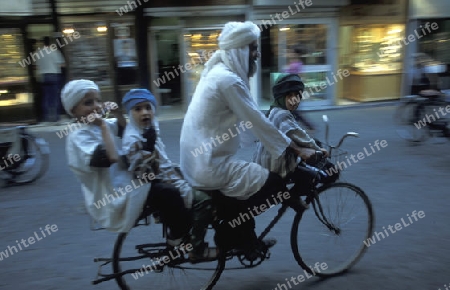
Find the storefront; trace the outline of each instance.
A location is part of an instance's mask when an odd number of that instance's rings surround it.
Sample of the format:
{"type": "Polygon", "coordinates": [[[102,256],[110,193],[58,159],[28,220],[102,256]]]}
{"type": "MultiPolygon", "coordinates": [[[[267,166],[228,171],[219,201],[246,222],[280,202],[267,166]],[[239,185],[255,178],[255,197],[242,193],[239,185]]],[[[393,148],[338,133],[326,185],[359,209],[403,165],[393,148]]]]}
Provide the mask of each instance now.
{"type": "Polygon", "coordinates": [[[36,119],[36,113],[40,99],[40,93],[35,93],[37,90],[37,81],[35,77],[35,69],[33,60],[38,56],[32,54],[40,44],[39,40],[46,35],[50,35],[52,30],[52,22],[51,17],[44,17],[51,14],[49,5],[43,5],[37,9],[33,9],[32,1],[28,0],[4,3],[0,6],[0,65],[1,69],[0,74],[0,122],[8,122],[25,121],[34,122],[36,119]]]}
{"type": "Polygon", "coordinates": [[[148,32],[148,38],[150,77],[150,88],[157,98],[160,105],[159,115],[167,117],[174,116],[179,116],[186,111],[206,62],[218,48],[217,39],[222,29],[223,25],[229,21],[245,21],[248,6],[243,5],[244,1],[229,1],[228,5],[213,5],[208,1],[204,1],[205,6],[197,7],[162,7],[146,8],[144,14],[149,23],[148,32]]]}
{"type": "Polygon", "coordinates": [[[103,100],[114,100],[120,102],[120,98],[127,90],[138,86],[138,70],[139,60],[136,47],[135,12],[119,16],[110,12],[120,9],[124,4],[121,0],[99,1],[94,3],[89,1],[77,3],[63,0],[54,1],[56,13],[52,13],[51,0],[21,0],[15,4],[11,3],[0,8],[0,65],[3,69],[0,73],[0,122],[25,122],[36,123],[42,109],[42,89],[39,77],[36,73],[35,60],[40,57],[46,57],[35,53],[43,50],[42,37],[49,36],[51,41],[64,55],[66,66],[62,71],[62,84],[73,79],[83,78],[93,80],[101,87],[103,100]]]}
{"type": "Polygon", "coordinates": [[[254,0],[252,20],[260,27],[262,33],[260,46],[261,58],[258,75],[254,80],[252,86],[252,92],[261,110],[267,110],[273,100],[271,88],[281,73],[291,72],[300,74],[305,83],[304,101],[301,105],[305,108],[312,107],[317,108],[334,104],[334,92],[336,83],[340,81],[337,75],[337,55],[336,51],[337,43],[339,10],[341,6],[348,5],[348,1],[304,1],[300,4],[290,1],[280,1],[276,3],[263,0],[254,0]]]}
{"type": "Polygon", "coordinates": [[[402,87],[405,95],[410,94],[412,86],[417,83],[417,73],[420,68],[416,65],[418,56],[423,60],[425,65],[436,64],[433,67],[438,69],[437,73],[425,74],[430,81],[432,87],[438,89],[450,89],[450,2],[446,0],[431,0],[426,2],[415,0],[410,0],[410,4],[408,12],[407,33],[412,34],[419,32],[420,37],[417,42],[413,43],[407,48],[408,58],[405,62],[405,71],[408,72],[405,76],[404,82],[402,87]],[[443,71],[446,65],[448,70],[443,71]]]}
{"type": "Polygon", "coordinates": [[[103,14],[91,16],[65,16],[61,17],[61,31],[65,39],[71,39],[74,34],[79,34],[78,38],[71,41],[65,46],[67,69],[67,75],[66,80],[78,79],[82,78],[91,80],[97,83],[101,89],[102,99],[105,100],[120,102],[122,97],[129,89],[138,87],[138,66],[139,62],[137,50],[134,16],[131,14],[120,18],[103,14]]]}
{"type": "Polygon", "coordinates": [[[408,36],[405,31],[405,24],[407,4],[405,0],[384,1],[389,4],[361,5],[351,5],[343,8],[340,19],[339,58],[339,68],[349,72],[348,77],[344,78],[337,90],[337,104],[344,105],[351,103],[389,100],[398,99],[401,95],[401,87],[403,76],[403,62],[405,54],[405,47],[409,45],[408,41],[404,41],[408,36]]]}

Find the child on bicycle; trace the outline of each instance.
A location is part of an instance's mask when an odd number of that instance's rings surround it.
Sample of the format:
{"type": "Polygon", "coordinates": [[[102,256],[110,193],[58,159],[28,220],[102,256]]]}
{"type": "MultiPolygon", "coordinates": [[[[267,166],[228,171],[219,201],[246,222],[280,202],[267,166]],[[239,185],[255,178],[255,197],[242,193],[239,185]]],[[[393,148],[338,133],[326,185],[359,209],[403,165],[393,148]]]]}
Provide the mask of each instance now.
{"type": "MultiPolygon", "coordinates": [[[[125,96],[122,101],[130,120],[124,134],[122,147],[129,164],[128,170],[137,176],[141,176],[144,174],[150,174],[156,176],[157,186],[165,188],[165,187],[176,188],[184,199],[184,207],[193,209],[193,225],[190,238],[190,242],[193,246],[193,251],[189,253],[189,259],[193,262],[216,259],[217,255],[214,251],[207,248],[203,241],[208,224],[212,218],[212,211],[211,200],[206,193],[192,189],[190,185],[183,178],[183,176],[178,166],[172,163],[165,151],[165,146],[159,135],[159,127],[155,115],[157,103],[151,92],[145,89],[132,89],[125,96]]],[[[169,238],[169,244],[174,244],[182,242],[180,241],[171,241],[169,238]]],[[[188,219],[179,220],[179,223],[186,223],[188,219]]]]}
{"type": "MultiPolygon", "coordinates": [[[[304,89],[304,85],[300,77],[296,74],[286,74],[279,77],[272,89],[274,100],[269,110],[266,115],[276,128],[290,138],[298,147],[307,148],[302,150],[311,150],[321,152],[325,157],[328,154],[326,149],[320,147],[312,137],[310,137],[306,131],[302,129],[297,121],[297,115],[296,110],[300,103],[304,89]]],[[[255,154],[253,157],[253,161],[274,172],[278,173],[282,177],[302,182],[296,182],[294,188],[290,191],[302,194],[309,192],[314,185],[314,180],[320,177],[315,170],[310,167],[298,166],[302,160],[291,150],[285,150],[284,158],[274,159],[259,141],[255,154]]]]}
{"type": "Polygon", "coordinates": [[[80,79],[72,81],[66,84],[61,93],[62,103],[66,112],[78,120],[78,128],[70,127],[71,132],[66,141],[66,152],[70,169],[74,172],[81,184],[88,213],[106,229],[116,232],[127,232],[136,225],[146,205],[158,209],[164,217],[175,238],[183,237],[188,231],[188,224],[179,221],[187,221],[189,217],[178,191],[172,187],[152,183],[149,176],[140,176],[138,181],[127,169],[123,161],[121,148],[122,148],[120,137],[126,122],[116,103],[102,103],[98,86],[93,81],[80,79]],[[117,119],[103,119],[99,113],[105,105],[116,115],[117,119]],[[133,185],[135,189],[129,190],[133,185]]]}

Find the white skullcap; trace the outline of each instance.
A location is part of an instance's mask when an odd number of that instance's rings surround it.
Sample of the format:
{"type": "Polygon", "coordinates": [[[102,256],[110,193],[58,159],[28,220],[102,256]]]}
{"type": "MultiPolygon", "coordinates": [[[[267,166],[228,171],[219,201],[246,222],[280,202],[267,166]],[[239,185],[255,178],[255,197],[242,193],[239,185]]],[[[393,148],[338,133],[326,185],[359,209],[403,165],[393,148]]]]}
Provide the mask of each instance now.
{"type": "Polygon", "coordinates": [[[260,34],[260,30],[257,25],[250,21],[244,22],[228,22],[224,27],[218,39],[218,44],[220,49],[223,50],[234,49],[241,48],[255,41],[259,38],[260,34]]]}
{"type": "Polygon", "coordinates": [[[99,88],[93,81],[82,79],[78,80],[74,80],[67,83],[64,87],[61,92],[61,100],[64,108],[69,115],[73,116],[72,112],[71,112],[74,107],[84,98],[86,93],[90,90],[94,90],[99,91],[99,88]]]}

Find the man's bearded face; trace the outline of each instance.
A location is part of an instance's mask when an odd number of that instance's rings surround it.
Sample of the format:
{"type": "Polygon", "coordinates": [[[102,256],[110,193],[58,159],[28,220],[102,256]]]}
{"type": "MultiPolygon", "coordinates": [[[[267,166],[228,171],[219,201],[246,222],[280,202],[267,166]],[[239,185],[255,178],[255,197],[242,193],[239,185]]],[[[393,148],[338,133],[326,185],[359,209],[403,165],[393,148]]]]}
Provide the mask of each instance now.
{"type": "Polygon", "coordinates": [[[247,76],[251,77],[256,73],[257,69],[257,60],[259,56],[258,45],[257,41],[253,41],[249,46],[249,75],[247,76]]]}

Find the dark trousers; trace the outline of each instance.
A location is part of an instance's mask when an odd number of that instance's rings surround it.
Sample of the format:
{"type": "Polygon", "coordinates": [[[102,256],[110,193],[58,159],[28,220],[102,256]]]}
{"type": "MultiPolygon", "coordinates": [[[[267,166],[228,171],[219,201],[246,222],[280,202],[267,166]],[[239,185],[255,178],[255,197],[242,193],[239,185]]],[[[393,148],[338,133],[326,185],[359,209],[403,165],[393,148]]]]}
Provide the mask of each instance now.
{"type": "Polygon", "coordinates": [[[297,166],[295,170],[288,175],[287,178],[293,181],[295,184],[291,190],[292,193],[300,196],[309,194],[312,189],[319,183],[331,183],[336,181],[339,177],[340,173],[338,169],[334,164],[328,161],[320,168],[314,168],[314,169],[299,165],[297,166]],[[338,171],[336,173],[332,168],[338,171]],[[325,173],[320,173],[319,170],[320,170],[325,173]],[[330,175],[326,172],[328,171],[330,175]]]}
{"type": "Polygon", "coordinates": [[[296,183],[292,189],[292,191],[297,193],[300,195],[307,195],[313,188],[315,184],[314,180],[316,180],[321,177],[319,173],[316,171],[306,167],[301,166],[297,166],[295,170],[294,171],[290,173],[289,178],[296,183]]]}
{"type": "MultiPolygon", "coordinates": [[[[255,219],[252,217],[262,213],[269,208],[269,204],[281,203],[281,199],[275,200],[278,192],[287,192],[288,190],[283,179],[277,174],[270,172],[269,176],[264,185],[261,189],[247,200],[238,200],[234,198],[228,197],[218,194],[213,197],[214,202],[217,208],[217,214],[219,219],[223,220],[216,231],[215,241],[218,246],[225,249],[240,248],[249,249],[257,243],[257,237],[255,231],[255,219]],[[262,211],[262,205],[266,205],[266,209],[262,211]]],[[[290,199],[282,200],[289,203],[290,199]]]]}
{"type": "Polygon", "coordinates": [[[59,116],[58,112],[59,106],[59,98],[60,78],[60,74],[44,74],[44,82],[42,83],[43,95],[42,103],[43,117],[44,121],[55,122],[59,120],[59,116]]]}
{"type": "Polygon", "coordinates": [[[164,183],[158,180],[152,182],[151,190],[148,195],[146,204],[147,204],[151,211],[157,211],[160,213],[161,217],[170,230],[170,238],[177,239],[182,237],[188,233],[191,224],[189,212],[186,208],[183,200],[178,189],[170,184],[164,183]]]}

